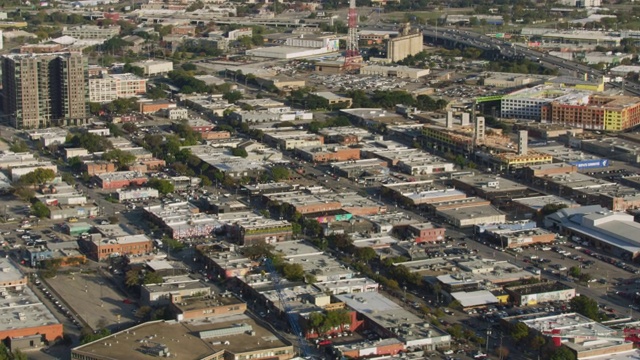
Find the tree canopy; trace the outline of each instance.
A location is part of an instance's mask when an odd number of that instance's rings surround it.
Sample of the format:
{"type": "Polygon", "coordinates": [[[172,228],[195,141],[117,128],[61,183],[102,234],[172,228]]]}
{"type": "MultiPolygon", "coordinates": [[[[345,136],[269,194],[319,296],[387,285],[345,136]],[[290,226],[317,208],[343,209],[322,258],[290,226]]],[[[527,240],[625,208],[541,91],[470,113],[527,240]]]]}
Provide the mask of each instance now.
{"type": "Polygon", "coordinates": [[[110,140],[102,136],[91,133],[78,133],[73,136],[67,143],[73,147],[79,147],[87,149],[90,152],[101,152],[113,148],[113,146],[110,140]]]}
{"type": "Polygon", "coordinates": [[[56,175],[55,171],[50,169],[38,168],[20,177],[18,181],[20,185],[30,185],[32,186],[45,184],[55,179],[56,175]]]}
{"type": "Polygon", "coordinates": [[[147,183],[148,186],[155,189],[159,192],[164,195],[171,193],[175,190],[174,185],[171,181],[163,179],[153,178],[147,183]]]}
{"type": "Polygon", "coordinates": [[[135,162],[136,158],[131,152],[120,150],[122,149],[113,149],[102,154],[102,159],[108,161],[114,162],[118,165],[118,169],[122,170],[123,169],[131,165],[135,162]]]}

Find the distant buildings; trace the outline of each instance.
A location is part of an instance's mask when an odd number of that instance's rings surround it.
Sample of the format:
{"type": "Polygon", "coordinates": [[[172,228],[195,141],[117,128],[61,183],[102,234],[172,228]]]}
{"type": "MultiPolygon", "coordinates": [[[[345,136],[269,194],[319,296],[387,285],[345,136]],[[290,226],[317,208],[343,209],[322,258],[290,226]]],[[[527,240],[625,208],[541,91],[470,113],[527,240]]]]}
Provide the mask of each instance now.
{"type": "Polygon", "coordinates": [[[540,119],[543,121],[567,125],[574,127],[595,130],[622,131],[633,127],[640,124],[640,97],[592,95],[582,99],[581,101],[572,101],[568,99],[555,99],[541,107],[540,119]]]}
{"type": "Polygon", "coordinates": [[[64,27],[62,31],[62,35],[70,36],[77,39],[95,39],[100,40],[105,39],[109,39],[118,35],[119,35],[121,29],[120,26],[111,26],[105,27],[90,25],[80,25],[82,26],[68,27],[64,27]]]}
{"type": "Polygon", "coordinates": [[[387,60],[391,62],[395,62],[403,60],[409,56],[415,55],[423,50],[423,42],[422,33],[418,30],[411,29],[410,24],[405,24],[399,31],[400,35],[387,41],[387,60]]]}
{"type": "Polygon", "coordinates": [[[54,125],[80,125],[85,123],[88,117],[87,106],[87,67],[86,58],[80,53],[48,53],[46,54],[20,54],[6,55],[2,57],[3,111],[11,120],[13,126],[19,129],[45,128],[54,125]]]}

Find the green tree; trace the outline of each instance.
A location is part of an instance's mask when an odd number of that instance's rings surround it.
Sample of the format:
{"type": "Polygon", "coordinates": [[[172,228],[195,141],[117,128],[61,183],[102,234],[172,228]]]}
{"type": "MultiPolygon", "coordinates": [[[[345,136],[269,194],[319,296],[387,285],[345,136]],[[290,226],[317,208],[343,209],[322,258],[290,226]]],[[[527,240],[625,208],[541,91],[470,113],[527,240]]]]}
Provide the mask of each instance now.
{"type": "Polygon", "coordinates": [[[39,218],[48,218],[50,214],[50,210],[46,205],[39,201],[36,201],[32,204],[31,209],[31,213],[39,218]]]}
{"type": "Polygon", "coordinates": [[[125,273],[125,285],[129,287],[133,287],[140,284],[140,271],[136,269],[131,269],[125,273]]]}
{"type": "Polygon", "coordinates": [[[39,185],[43,185],[54,180],[56,176],[55,170],[40,168],[38,168],[33,171],[21,176],[18,182],[22,185],[29,185],[34,186],[39,185]]]}
{"type": "Polygon", "coordinates": [[[90,152],[102,152],[107,150],[113,148],[112,143],[106,138],[95,134],[89,133],[80,133],[72,136],[70,140],[66,143],[72,147],[79,147],[87,149],[90,152]]]}
{"type": "Polygon", "coordinates": [[[551,353],[550,360],[575,360],[577,359],[575,353],[574,353],[568,348],[564,346],[560,346],[551,353]]]}
{"type": "Polygon", "coordinates": [[[290,175],[289,171],[286,167],[282,166],[274,166],[271,170],[271,175],[274,181],[278,181],[288,179],[290,175]]]}
{"type": "Polygon", "coordinates": [[[109,216],[108,218],[108,222],[109,220],[110,224],[117,224],[121,221],[120,220],[117,216],[113,215],[115,216],[109,216]]]}
{"type": "Polygon", "coordinates": [[[230,103],[234,103],[242,99],[243,98],[243,94],[241,92],[237,91],[231,91],[223,94],[223,99],[227,100],[230,103]]]}
{"type": "Polygon", "coordinates": [[[164,246],[173,252],[178,252],[184,249],[185,246],[184,243],[172,238],[167,237],[162,240],[164,246]]]}
{"type": "Polygon", "coordinates": [[[374,259],[378,256],[374,249],[370,247],[361,247],[363,248],[358,248],[356,252],[356,257],[360,260],[366,263],[374,259]]]}
{"type": "Polygon", "coordinates": [[[131,122],[128,122],[124,124],[123,123],[122,128],[123,130],[130,134],[133,133],[135,133],[138,129],[137,125],[135,123],[131,122]]]}
{"type": "Polygon", "coordinates": [[[572,266],[569,270],[569,275],[575,278],[578,278],[581,274],[581,269],[577,266],[572,266]]]}
{"type": "Polygon", "coordinates": [[[543,206],[543,207],[540,211],[540,212],[543,217],[554,213],[558,211],[567,207],[567,205],[566,204],[556,203],[551,203],[543,206]]]}
{"type": "Polygon", "coordinates": [[[272,244],[268,244],[264,241],[258,241],[247,247],[243,247],[242,250],[243,255],[251,259],[256,260],[261,259],[267,257],[272,257],[272,253],[275,248],[272,244]]]}
{"type": "Polygon", "coordinates": [[[144,284],[159,284],[163,282],[163,280],[162,276],[158,273],[150,271],[147,271],[144,276],[142,282],[144,284]]]}
{"type": "Polygon", "coordinates": [[[245,158],[248,157],[248,153],[247,153],[246,149],[242,148],[232,148],[231,151],[232,155],[245,158]]]}
{"type": "Polygon", "coordinates": [[[155,189],[160,193],[164,195],[175,192],[174,191],[174,185],[171,181],[163,179],[153,178],[147,183],[148,186],[155,189]]]}
{"type": "Polygon", "coordinates": [[[98,116],[100,113],[102,109],[102,105],[99,103],[94,102],[90,102],[88,103],[89,111],[92,115],[98,116]]]}
{"type": "Polygon", "coordinates": [[[282,268],[283,275],[287,280],[292,281],[300,281],[304,280],[304,270],[301,264],[293,263],[294,264],[289,263],[285,263],[282,268]]]}
{"type": "Polygon", "coordinates": [[[17,153],[28,152],[29,148],[26,143],[22,140],[17,139],[19,140],[14,141],[9,148],[10,151],[17,153]]]}
{"type": "Polygon", "coordinates": [[[603,320],[604,316],[599,312],[598,305],[596,301],[590,298],[583,295],[573,297],[570,302],[571,306],[574,311],[591,319],[597,321],[603,320]]]}
{"type": "Polygon", "coordinates": [[[510,336],[517,342],[522,340],[529,336],[529,330],[528,326],[521,322],[517,323],[511,327],[510,332],[510,336]]]}
{"type": "Polygon", "coordinates": [[[123,71],[126,73],[131,73],[135,75],[140,77],[144,77],[144,69],[140,67],[133,65],[129,64],[131,63],[126,63],[123,68],[123,71]]]}
{"type": "Polygon", "coordinates": [[[77,156],[73,156],[75,157],[70,158],[67,160],[67,164],[71,169],[75,171],[79,171],[81,169],[82,165],[82,160],[77,156]]]}
{"type": "Polygon", "coordinates": [[[80,341],[81,345],[93,342],[94,341],[101,339],[110,335],[111,335],[111,331],[108,329],[104,328],[100,330],[99,330],[95,333],[89,329],[88,331],[82,331],[85,333],[82,337],[80,341]]]}
{"type": "Polygon", "coordinates": [[[32,188],[18,184],[12,188],[12,193],[17,197],[23,201],[28,201],[32,199],[35,195],[35,191],[32,188]]]}
{"type": "Polygon", "coordinates": [[[135,162],[136,158],[133,154],[127,151],[124,151],[120,149],[113,149],[102,154],[102,160],[114,162],[118,164],[118,168],[121,170],[131,165],[135,162]]]}

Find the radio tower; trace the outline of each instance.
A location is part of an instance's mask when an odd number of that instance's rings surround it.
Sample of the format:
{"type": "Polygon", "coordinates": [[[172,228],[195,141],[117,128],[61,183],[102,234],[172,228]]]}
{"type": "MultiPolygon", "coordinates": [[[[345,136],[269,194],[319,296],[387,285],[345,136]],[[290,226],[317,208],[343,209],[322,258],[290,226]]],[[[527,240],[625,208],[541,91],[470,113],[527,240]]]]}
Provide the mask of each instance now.
{"type": "Polygon", "coordinates": [[[344,66],[346,70],[352,70],[358,68],[362,62],[362,58],[359,51],[358,42],[357,23],[358,17],[356,7],[356,0],[350,0],[350,4],[348,14],[348,35],[346,47],[345,63],[344,66]]]}

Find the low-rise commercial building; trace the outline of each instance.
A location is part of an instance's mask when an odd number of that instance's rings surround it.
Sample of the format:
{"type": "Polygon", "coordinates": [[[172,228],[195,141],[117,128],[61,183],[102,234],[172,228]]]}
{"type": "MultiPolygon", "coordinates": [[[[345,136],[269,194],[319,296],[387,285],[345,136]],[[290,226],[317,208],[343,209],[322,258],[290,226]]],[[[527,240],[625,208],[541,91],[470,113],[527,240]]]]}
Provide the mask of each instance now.
{"type": "Polygon", "coordinates": [[[63,326],[27,285],[27,278],[13,261],[8,258],[1,258],[0,263],[0,285],[3,295],[0,301],[0,306],[5,310],[0,319],[0,339],[12,343],[12,350],[30,348],[37,348],[43,346],[45,342],[52,342],[63,337],[63,326]],[[30,338],[30,342],[22,345],[20,338],[30,338]],[[18,344],[14,349],[13,343],[18,344]],[[20,299],[19,304],[15,299],[20,299]]]}
{"type": "Polygon", "coordinates": [[[319,163],[338,161],[356,160],[360,159],[360,149],[347,147],[335,146],[330,147],[316,147],[296,148],[296,153],[303,159],[310,162],[319,163]]]}
{"type": "Polygon", "coordinates": [[[96,181],[98,186],[103,189],[118,189],[132,185],[136,185],[140,186],[146,183],[148,179],[145,175],[139,172],[133,171],[118,171],[114,172],[102,173],[95,175],[96,181]]]}
{"type": "Polygon", "coordinates": [[[62,35],[69,36],[78,39],[102,40],[106,40],[119,35],[121,30],[120,26],[115,25],[111,26],[104,26],[106,27],[91,25],[79,25],[81,26],[67,27],[63,27],[62,31],[62,35]]]}
{"type": "Polygon", "coordinates": [[[432,204],[436,215],[441,217],[447,222],[459,228],[483,224],[496,223],[504,223],[506,220],[506,215],[494,207],[487,201],[483,201],[476,198],[468,198],[463,200],[457,200],[441,202],[432,204]]]}
{"type": "Polygon", "coordinates": [[[230,239],[239,243],[239,244],[249,246],[256,243],[263,242],[269,244],[284,241],[291,240],[293,235],[291,223],[285,220],[275,220],[262,218],[249,221],[244,220],[233,224],[230,228],[230,239]]]}
{"type": "Polygon", "coordinates": [[[481,225],[477,226],[477,233],[486,238],[493,243],[502,248],[514,248],[524,246],[529,246],[539,244],[550,244],[554,242],[556,238],[555,233],[539,228],[535,222],[519,222],[515,223],[510,223],[481,225]]]}
{"type": "MultiPolygon", "coordinates": [[[[556,315],[526,319],[513,318],[514,321],[520,321],[526,325],[530,330],[530,332],[550,337],[559,346],[564,346],[568,348],[578,360],[593,358],[614,356],[626,353],[631,353],[634,348],[634,344],[617,335],[617,331],[577,313],[564,313],[566,314],[556,315]]],[[[506,318],[502,321],[508,321],[512,318],[506,318]]]]}
{"type": "Polygon", "coordinates": [[[206,296],[211,295],[211,288],[201,280],[185,275],[179,276],[167,276],[161,283],[151,284],[145,284],[141,286],[141,293],[140,297],[142,303],[149,306],[168,305],[173,301],[180,302],[184,298],[188,298],[198,296],[206,296]]]}
{"type": "Polygon", "coordinates": [[[171,293],[171,303],[170,308],[177,321],[185,321],[202,319],[217,318],[225,316],[238,315],[244,314],[247,309],[247,304],[232,294],[226,294],[223,296],[219,294],[199,295],[192,297],[184,297],[179,294],[171,293]]]}
{"type": "Polygon", "coordinates": [[[519,306],[536,305],[541,303],[561,301],[564,302],[570,300],[576,296],[576,289],[559,282],[553,282],[545,281],[540,283],[515,286],[507,286],[505,289],[509,295],[513,303],[519,306]]]}
{"type": "Polygon", "coordinates": [[[283,130],[273,130],[269,129],[264,132],[263,141],[267,144],[282,150],[292,150],[298,148],[313,147],[322,146],[324,143],[324,137],[306,131],[289,129],[283,130]]]}
{"type": "Polygon", "coordinates": [[[141,255],[150,253],[153,249],[152,240],[145,235],[142,234],[138,235],[119,236],[116,238],[111,238],[91,239],[84,242],[86,245],[88,256],[95,260],[100,261],[107,259],[110,257],[132,255],[141,255]]]}
{"type": "Polygon", "coordinates": [[[466,194],[460,190],[448,188],[439,188],[429,179],[424,181],[417,181],[404,183],[386,184],[382,185],[382,195],[389,195],[415,206],[420,205],[424,205],[449,201],[461,200],[466,198],[466,194]]]}
{"type": "Polygon", "coordinates": [[[118,189],[115,193],[115,197],[119,202],[128,201],[136,201],[150,199],[159,197],[159,193],[157,189],[149,188],[142,188],[138,189],[134,189],[128,190],[118,189]]]}
{"type": "Polygon", "coordinates": [[[425,69],[413,68],[406,66],[390,66],[372,65],[368,65],[360,68],[360,75],[372,75],[386,77],[392,77],[412,79],[418,79],[425,76],[429,75],[430,71],[429,69],[425,69]]]}
{"type": "Polygon", "coordinates": [[[640,255],[640,242],[637,235],[640,231],[640,224],[634,221],[634,216],[620,212],[612,212],[598,205],[567,209],[562,209],[555,213],[545,217],[544,223],[545,227],[553,231],[557,231],[585,242],[602,251],[629,261],[634,260],[640,255]]]}
{"type": "Polygon", "coordinates": [[[155,76],[165,74],[173,70],[173,61],[155,60],[145,60],[143,61],[135,62],[130,65],[135,66],[142,68],[145,76],[155,76]]]}
{"type": "Polygon", "coordinates": [[[148,358],[150,353],[168,356],[179,353],[181,359],[188,360],[215,359],[257,359],[268,358],[276,360],[288,360],[294,358],[295,352],[292,343],[246,315],[235,315],[227,317],[222,317],[213,322],[187,322],[153,321],[144,323],[122,331],[93,342],[75,347],[71,353],[71,360],[100,360],[108,357],[113,358],[136,360],[143,360],[148,358]],[[166,339],[167,341],[150,342],[140,345],[140,340],[149,338],[166,339]],[[180,339],[179,344],[175,344],[171,339],[180,339]],[[264,341],[254,341],[257,339],[269,339],[264,341]]]}

